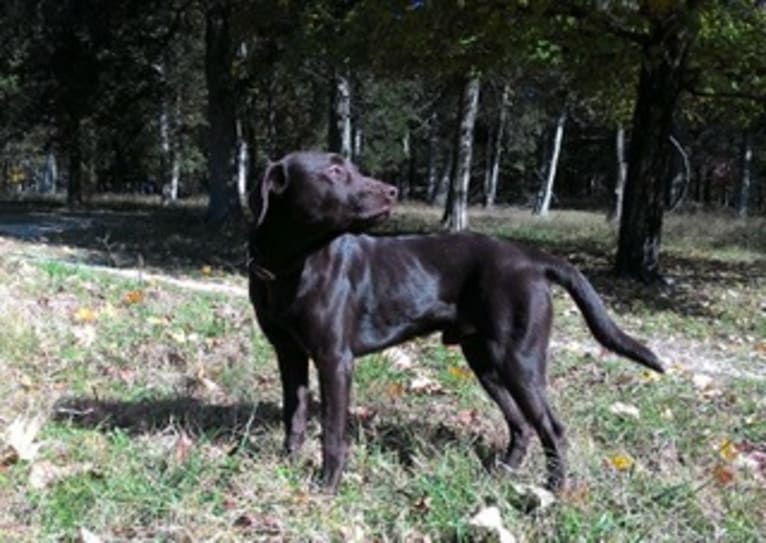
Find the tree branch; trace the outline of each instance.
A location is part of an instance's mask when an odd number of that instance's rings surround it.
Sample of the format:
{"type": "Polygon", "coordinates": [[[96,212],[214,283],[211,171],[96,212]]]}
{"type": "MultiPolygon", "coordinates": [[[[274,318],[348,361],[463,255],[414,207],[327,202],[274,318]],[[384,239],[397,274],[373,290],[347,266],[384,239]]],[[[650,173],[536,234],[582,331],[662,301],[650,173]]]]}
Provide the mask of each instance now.
{"type": "Polygon", "coordinates": [[[687,87],[686,91],[692,95],[697,97],[742,100],[766,104],[766,94],[755,94],[746,92],[726,91],[704,91],[691,87],[687,87]]]}

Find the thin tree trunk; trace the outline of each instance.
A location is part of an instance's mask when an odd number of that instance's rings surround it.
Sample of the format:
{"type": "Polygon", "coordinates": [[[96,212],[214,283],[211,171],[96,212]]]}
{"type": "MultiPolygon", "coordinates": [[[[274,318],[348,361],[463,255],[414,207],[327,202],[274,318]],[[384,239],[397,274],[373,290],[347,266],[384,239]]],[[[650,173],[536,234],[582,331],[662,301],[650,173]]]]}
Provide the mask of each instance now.
{"type": "Polygon", "coordinates": [[[447,205],[450,182],[452,175],[452,171],[454,164],[454,151],[450,149],[445,158],[441,176],[437,176],[437,182],[431,197],[430,204],[433,205],[445,208],[445,214],[448,207],[447,205]]]}
{"type": "Polygon", "coordinates": [[[749,131],[745,131],[742,138],[740,162],[740,176],[737,189],[736,212],[738,218],[744,218],[748,217],[750,196],[752,180],[752,160],[753,156],[751,136],[749,131]]]}
{"type": "Polygon", "coordinates": [[[622,213],[624,194],[624,190],[627,177],[628,164],[625,157],[625,131],[624,127],[621,123],[617,128],[615,141],[616,153],[617,175],[614,192],[614,204],[608,216],[609,221],[619,224],[622,213]]]}
{"type": "Polygon", "coordinates": [[[351,105],[351,93],[349,80],[347,76],[336,73],[332,79],[332,87],[331,100],[328,141],[330,150],[340,154],[347,158],[351,158],[352,154],[351,105]]]}
{"type": "Polygon", "coordinates": [[[356,163],[361,160],[363,149],[363,133],[362,129],[357,126],[354,131],[353,136],[353,159],[356,163]]]}
{"type": "Polygon", "coordinates": [[[460,122],[458,138],[456,161],[451,184],[451,203],[448,198],[448,206],[447,227],[452,231],[462,231],[468,228],[467,204],[470,180],[473,148],[473,136],[478,107],[478,103],[480,88],[480,81],[478,75],[472,74],[467,77],[462,93],[460,122]]]}
{"type": "Polygon", "coordinates": [[[38,185],[38,192],[43,194],[48,193],[55,194],[58,180],[58,168],[55,153],[50,149],[46,154],[45,164],[44,164],[42,173],[38,185]]]}
{"type": "Polygon", "coordinates": [[[437,187],[439,183],[438,164],[438,147],[439,145],[438,120],[437,112],[433,112],[430,117],[429,123],[428,144],[428,162],[427,185],[426,198],[429,203],[433,203],[436,193],[437,187]]]}
{"type": "Polygon", "coordinates": [[[83,174],[82,161],[81,136],[81,123],[80,119],[72,119],[68,132],[66,136],[69,160],[69,175],[67,187],[67,203],[71,206],[76,206],[82,203],[82,178],[83,174]]]}
{"type": "Polygon", "coordinates": [[[482,198],[484,207],[489,207],[487,206],[489,187],[491,178],[492,162],[493,138],[493,129],[488,125],[486,130],[487,138],[484,148],[484,177],[482,187],[482,198]]]}
{"type": "Polygon", "coordinates": [[[208,92],[208,119],[209,129],[208,144],[209,188],[210,197],[206,219],[213,224],[221,223],[231,217],[239,214],[240,209],[237,187],[237,174],[236,165],[237,149],[236,126],[236,107],[231,67],[232,63],[232,46],[229,28],[229,7],[225,3],[217,2],[206,12],[206,42],[205,69],[208,92]]]}
{"type": "Polygon", "coordinates": [[[498,185],[500,166],[503,148],[503,140],[508,114],[508,110],[510,99],[510,86],[506,83],[503,88],[500,111],[497,128],[494,140],[492,162],[490,174],[487,186],[485,186],[485,207],[491,208],[495,203],[498,185]]]}
{"type": "Polygon", "coordinates": [[[675,174],[669,181],[669,188],[667,192],[669,199],[667,206],[667,211],[672,212],[682,205],[685,200],[689,190],[689,186],[691,178],[691,169],[688,154],[678,140],[672,134],[669,138],[672,145],[681,157],[681,161],[683,172],[675,174]]]}
{"type": "Polygon", "coordinates": [[[399,197],[400,200],[404,201],[409,199],[411,187],[411,152],[410,132],[408,130],[402,138],[403,161],[399,169],[398,183],[399,197]]]}
{"type": "Polygon", "coordinates": [[[236,121],[237,135],[237,188],[241,209],[248,210],[247,197],[247,181],[250,163],[249,150],[247,140],[244,135],[243,123],[239,119],[236,121]]]}
{"type": "Polygon", "coordinates": [[[558,118],[555,131],[553,147],[545,181],[538,195],[534,212],[535,215],[546,216],[549,212],[555,178],[557,171],[567,115],[563,112],[558,118]]]}

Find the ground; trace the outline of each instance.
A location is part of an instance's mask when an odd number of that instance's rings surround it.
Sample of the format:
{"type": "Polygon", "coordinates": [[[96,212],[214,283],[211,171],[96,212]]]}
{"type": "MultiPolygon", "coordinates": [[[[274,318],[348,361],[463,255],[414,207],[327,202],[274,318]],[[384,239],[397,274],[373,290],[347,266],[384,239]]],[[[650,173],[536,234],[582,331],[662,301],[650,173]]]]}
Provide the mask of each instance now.
{"type": "MultiPolygon", "coordinates": [[[[543,480],[542,452],[536,444],[518,474],[491,468],[507,437],[499,415],[467,372],[459,352],[429,337],[360,361],[355,374],[350,466],[337,497],[318,492],[319,430],[314,418],[305,452],[295,463],[281,458],[280,393],[273,352],[256,327],[246,296],[244,228],[234,226],[210,233],[196,208],[131,208],[78,212],[0,205],[0,541],[84,540],[205,541],[453,540],[470,537],[469,519],[479,510],[495,504],[507,529],[520,541],[569,540],[754,541],[766,532],[766,241],[764,220],[741,221],[713,215],[668,217],[662,263],[670,285],[650,288],[615,279],[609,272],[615,234],[601,215],[562,211],[547,219],[532,218],[526,210],[471,211],[472,226],[478,230],[531,243],[572,260],[590,277],[620,324],[655,348],[670,370],[661,378],[603,351],[589,336],[578,311],[562,291],[556,291],[556,325],[551,351],[550,395],[568,429],[571,484],[550,508],[532,510],[519,495],[518,483],[537,485],[543,480]]],[[[438,210],[404,206],[384,228],[392,231],[437,229],[438,210]]]]}

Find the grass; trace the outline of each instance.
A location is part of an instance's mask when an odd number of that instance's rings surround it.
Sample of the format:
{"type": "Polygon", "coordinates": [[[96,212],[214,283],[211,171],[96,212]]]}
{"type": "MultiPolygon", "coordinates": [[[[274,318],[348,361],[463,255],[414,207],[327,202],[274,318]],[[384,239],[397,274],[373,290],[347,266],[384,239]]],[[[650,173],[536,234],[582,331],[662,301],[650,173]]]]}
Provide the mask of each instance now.
{"type": "MultiPolygon", "coordinates": [[[[181,540],[392,541],[459,540],[472,537],[468,520],[480,508],[496,504],[507,528],[521,541],[755,541],[766,532],[766,482],[743,461],[766,449],[766,329],[763,302],[766,298],[763,249],[756,237],[742,234],[763,225],[757,219],[742,224],[716,217],[671,218],[667,226],[664,264],[675,283],[661,290],[614,280],[607,273],[615,235],[598,215],[568,212],[540,221],[519,210],[501,210],[473,216],[474,227],[497,235],[518,238],[569,257],[589,273],[619,322],[629,331],[647,338],[668,362],[672,372],[657,381],[632,363],[604,354],[590,338],[572,303],[556,291],[556,324],[550,369],[550,396],[568,430],[571,487],[550,509],[529,513],[519,504],[514,487],[519,482],[537,484],[544,479],[543,455],[536,441],[521,471],[512,475],[487,469],[507,440],[501,417],[466,370],[459,351],[442,345],[435,336],[407,344],[398,355],[374,355],[358,361],[354,385],[349,466],[337,497],[329,497],[315,488],[320,462],[318,421],[312,417],[305,449],[294,463],[281,458],[280,387],[272,350],[253,323],[251,306],[242,294],[191,289],[154,279],[166,271],[153,267],[151,279],[121,277],[84,264],[94,247],[69,246],[64,259],[56,239],[45,245],[0,238],[0,433],[19,417],[43,416],[39,451],[29,461],[0,456],[0,541],[74,541],[87,529],[106,540],[174,541],[181,540]],[[638,418],[614,412],[618,402],[636,407],[638,418]],[[633,462],[621,470],[614,466],[619,456],[633,462]],[[713,375],[712,384],[700,385],[700,374],[713,375]]],[[[190,259],[171,268],[177,279],[227,283],[244,291],[244,278],[223,263],[201,273],[210,261],[190,259]]],[[[434,228],[436,214],[427,209],[405,208],[390,228],[413,230],[434,228]]],[[[202,253],[208,258],[215,245],[212,237],[202,253]]]]}

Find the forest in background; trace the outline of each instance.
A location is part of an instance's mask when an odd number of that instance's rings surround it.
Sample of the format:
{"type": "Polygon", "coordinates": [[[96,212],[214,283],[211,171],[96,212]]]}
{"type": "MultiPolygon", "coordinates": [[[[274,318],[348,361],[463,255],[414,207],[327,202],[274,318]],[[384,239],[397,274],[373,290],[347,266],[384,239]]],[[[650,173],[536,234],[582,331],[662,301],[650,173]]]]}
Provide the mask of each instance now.
{"type": "Polygon", "coordinates": [[[216,225],[240,214],[243,194],[257,182],[267,163],[294,149],[329,149],[348,156],[368,172],[399,186],[401,198],[422,200],[444,208],[444,223],[452,229],[468,228],[467,205],[522,205],[544,215],[550,206],[601,209],[620,225],[615,271],[650,282],[661,277],[659,262],[663,215],[671,210],[726,209],[738,217],[766,212],[766,54],[766,3],[755,0],[605,0],[529,1],[325,0],[320,1],[146,0],[118,3],[101,0],[6,0],[0,8],[0,190],[3,195],[64,193],[70,206],[101,193],[156,193],[166,202],[198,194],[210,195],[206,219],[216,225]]]}

